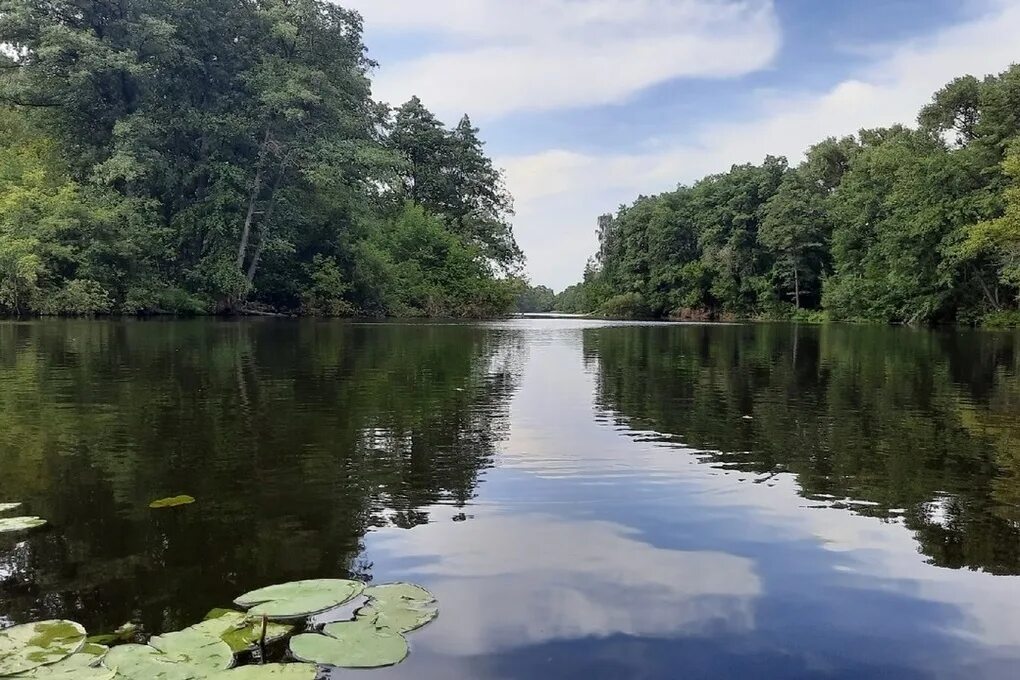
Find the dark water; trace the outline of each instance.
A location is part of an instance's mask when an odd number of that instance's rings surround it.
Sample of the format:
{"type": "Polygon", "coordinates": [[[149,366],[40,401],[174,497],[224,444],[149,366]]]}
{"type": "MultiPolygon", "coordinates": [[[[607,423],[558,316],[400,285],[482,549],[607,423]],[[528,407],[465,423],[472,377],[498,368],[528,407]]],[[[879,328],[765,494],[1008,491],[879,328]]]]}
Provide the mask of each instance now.
{"type": "Polygon", "coordinates": [[[1017,678],[1020,645],[1020,335],[1003,333],[935,332],[863,327],[605,325],[581,321],[541,320],[468,325],[202,321],[187,322],[45,322],[0,324],[0,501],[17,500],[52,522],[48,530],[0,540],[0,625],[50,617],[74,618],[99,633],[133,618],[155,632],[186,626],[250,588],[298,578],[352,576],[379,581],[411,579],[436,591],[443,611],[438,621],[412,637],[413,654],[403,665],[364,676],[421,680],[541,678],[1017,678]],[[198,504],[170,511],[150,511],[148,501],[180,492],[198,497],[198,504]]]}

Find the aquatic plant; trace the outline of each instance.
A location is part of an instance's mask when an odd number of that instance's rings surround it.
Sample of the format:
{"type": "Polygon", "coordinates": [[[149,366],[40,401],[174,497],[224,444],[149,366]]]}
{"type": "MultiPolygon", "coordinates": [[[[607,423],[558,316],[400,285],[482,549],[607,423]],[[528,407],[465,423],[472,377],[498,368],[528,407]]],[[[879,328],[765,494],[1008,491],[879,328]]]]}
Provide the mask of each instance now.
{"type": "MultiPolygon", "coordinates": [[[[319,665],[352,668],[372,668],[397,664],[407,657],[410,648],[404,634],[425,626],[439,614],[435,597],[422,587],[404,582],[366,587],[360,582],[341,579],[318,579],[274,585],[247,593],[235,601],[248,612],[214,608],[203,621],[181,630],[154,636],[145,644],[125,643],[107,647],[89,640],[101,639],[115,643],[126,639],[119,634],[89,638],[80,623],[58,620],[18,625],[0,631],[0,679],[73,680],[314,680],[319,665]],[[282,640],[293,633],[299,620],[343,606],[362,594],[367,598],[351,620],[326,624],[319,633],[310,629],[290,639],[288,649],[295,662],[235,666],[239,659],[252,658],[247,653],[282,640]],[[292,620],[286,625],[269,619],[292,620]]],[[[135,633],[138,629],[132,625],[128,632],[135,633]]]]}
{"type": "Polygon", "coordinates": [[[179,495],[153,501],[148,505],[152,509],[158,509],[178,507],[195,503],[197,501],[194,497],[187,495],[179,495]]]}

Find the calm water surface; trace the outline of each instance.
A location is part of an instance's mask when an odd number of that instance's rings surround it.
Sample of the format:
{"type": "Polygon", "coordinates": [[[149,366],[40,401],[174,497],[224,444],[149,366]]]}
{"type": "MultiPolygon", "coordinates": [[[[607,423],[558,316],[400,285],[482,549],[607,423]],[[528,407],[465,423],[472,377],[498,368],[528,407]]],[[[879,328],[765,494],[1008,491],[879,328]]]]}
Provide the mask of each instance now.
{"type": "Polygon", "coordinates": [[[41,322],[0,324],[0,501],[18,500],[52,524],[35,534],[0,538],[0,625],[54,617],[74,618],[98,633],[135,619],[153,633],[184,627],[251,588],[291,579],[351,576],[380,582],[407,579],[429,586],[440,598],[441,618],[411,638],[413,651],[406,663],[364,677],[425,680],[543,678],[1016,678],[1020,651],[1020,335],[1006,333],[938,332],[862,327],[620,325],[545,319],[482,324],[357,324],[314,322],[41,322]],[[199,503],[172,511],[150,511],[150,500],[180,493],[195,495],[199,503]]]}

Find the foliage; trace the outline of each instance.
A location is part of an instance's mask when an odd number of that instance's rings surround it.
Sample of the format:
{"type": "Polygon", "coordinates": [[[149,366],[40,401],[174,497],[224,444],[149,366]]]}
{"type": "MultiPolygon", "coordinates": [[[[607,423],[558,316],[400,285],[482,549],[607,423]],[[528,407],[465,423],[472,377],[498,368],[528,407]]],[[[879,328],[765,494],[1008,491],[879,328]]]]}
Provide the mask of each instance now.
{"type": "Polygon", "coordinates": [[[557,303],[557,297],[553,290],[545,286],[533,286],[527,285],[518,295],[516,305],[519,313],[543,313],[555,311],[557,303]]]}
{"type": "Polygon", "coordinates": [[[599,250],[579,284],[566,297],[572,310],[634,315],[628,308],[641,299],[654,316],[688,319],[741,317],[817,319],[823,310],[826,318],[910,323],[969,322],[1018,308],[1020,288],[1020,152],[1006,153],[1020,138],[1020,65],[995,76],[959,78],[940,90],[920,113],[918,130],[899,126],[861,131],[853,137],[826,139],[808,150],[802,163],[791,169],[783,158],[767,157],[761,165],[742,165],[657,196],[645,196],[598,220],[599,250]]]}
{"type": "MultiPolygon", "coordinates": [[[[420,206],[475,264],[487,296],[498,272],[513,274],[523,260],[511,229],[512,201],[468,117],[448,130],[416,98],[395,112],[371,99],[370,60],[365,56],[360,15],[323,0],[215,0],[199,3],[147,0],[56,1],[4,0],[0,10],[0,170],[0,313],[86,315],[117,312],[140,314],[233,311],[252,305],[319,315],[390,314],[403,311],[379,262],[394,254],[376,251],[381,229],[397,220],[406,200],[420,206]],[[231,49],[223,50],[224,36],[232,36],[231,49]]],[[[456,316],[491,313],[478,299],[461,309],[462,291],[442,290],[442,312],[456,316]]]]}
{"type": "Polygon", "coordinates": [[[606,301],[599,309],[600,314],[611,318],[628,319],[637,319],[646,318],[651,315],[650,309],[641,293],[633,292],[615,296],[606,301]]]}

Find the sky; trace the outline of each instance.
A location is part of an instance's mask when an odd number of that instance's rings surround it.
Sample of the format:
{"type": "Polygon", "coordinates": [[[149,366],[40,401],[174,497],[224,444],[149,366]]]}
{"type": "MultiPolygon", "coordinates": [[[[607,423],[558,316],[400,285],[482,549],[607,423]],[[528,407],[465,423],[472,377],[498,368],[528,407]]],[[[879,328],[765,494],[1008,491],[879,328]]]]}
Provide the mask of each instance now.
{"type": "Polygon", "coordinates": [[[1020,58],[1020,0],[339,0],[363,15],[369,56],[380,64],[374,75],[374,97],[396,106],[415,95],[444,121],[454,125],[465,112],[471,116],[515,199],[514,227],[532,282],[559,290],[580,280],[587,259],[596,251],[596,218],[642,195],[661,193],[742,162],[760,163],[767,154],[786,156],[795,165],[808,146],[829,136],[851,134],[861,128],[912,122],[935,90],[959,75],[998,73],[1020,58]]]}

